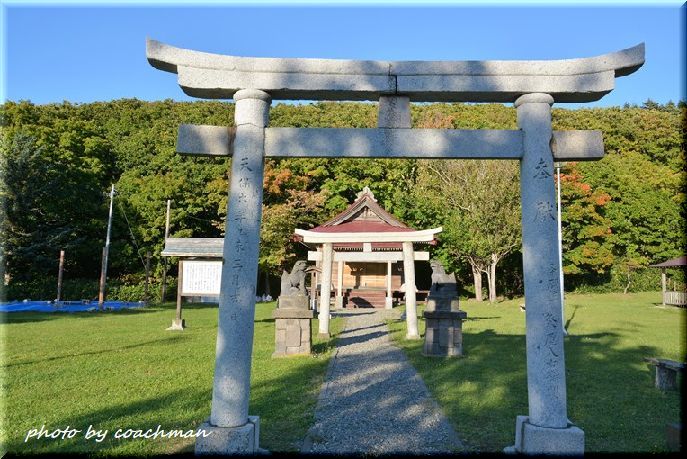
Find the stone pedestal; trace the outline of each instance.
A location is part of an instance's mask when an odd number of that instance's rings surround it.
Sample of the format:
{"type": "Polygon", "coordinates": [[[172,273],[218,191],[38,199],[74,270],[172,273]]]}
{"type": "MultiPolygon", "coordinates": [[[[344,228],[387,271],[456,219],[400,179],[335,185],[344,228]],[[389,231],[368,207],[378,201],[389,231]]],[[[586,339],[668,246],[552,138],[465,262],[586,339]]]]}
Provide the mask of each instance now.
{"type": "Polygon", "coordinates": [[[277,306],[278,304],[278,309],[290,309],[305,310],[309,310],[309,299],[307,295],[281,295],[278,299],[277,306]]]}
{"type": "Polygon", "coordinates": [[[584,453],[584,433],[580,428],[568,423],[567,427],[561,428],[540,427],[530,423],[528,416],[517,416],[516,421],[516,432],[515,445],[507,448],[503,452],[510,453],[532,454],[539,455],[575,455],[582,456],[584,453]]]}
{"type": "Polygon", "coordinates": [[[462,322],[467,316],[466,311],[425,311],[423,314],[426,323],[425,338],[423,350],[423,355],[430,356],[462,356],[462,322]]]}
{"type": "Polygon", "coordinates": [[[167,330],[175,330],[182,331],[186,328],[185,323],[185,319],[174,319],[171,326],[166,329],[167,330]]]}
{"type": "Polygon", "coordinates": [[[335,301],[334,308],[337,309],[343,309],[344,305],[343,297],[342,295],[338,295],[336,296],[335,297],[335,301]]]}
{"type": "Polygon", "coordinates": [[[393,297],[386,297],[385,300],[385,309],[393,309],[393,297]]]}
{"type": "Polygon", "coordinates": [[[248,422],[242,426],[234,427],[226,427],[212,426],[208,420],[199,427],[209,436],[205,437],[201,435],[196,438],[195,449],[195,455],[202,455],[254,454],[262,452],[259,447],[259,417],[255,416],[248,416],[248,422]]]}
{"type": "Polygon", "coordinates": [[[677,377],[678,372],[683,372],[686,364],[666,359],[645,358],[646,361],[655,366],[656,371],[655,378],[655,387],[663,391],[678,390],[677,377]]]}
{"type": "Polygon", "coordinates": [[[660,365],[656,366],[655,385],[658,389],[663,391],[676,390],[677,386],[676,378],[677,374],[675,371],[666,368],[660,365]]]}
{"type": "Polygon", "coordinates": [[[457,297],[453,296],[438,296],[434,295],[427,298],[425,311],[422,313],[425,320],[425,338],[423,350],[423,355],[430,356],[462,356],[462,321],[466,319],[467,312],[459,310],[459,301],[457,297]]]}
{"type": "Polygon", "coordinates": [[[668,448],[672,451],[680,451],[682,444],[681,438],[682,439],[683,428],[681,423],[670,423],[666,425],[666,439],[668,448]]]}
{"type": "Polygon", "coordinates": [[[307,355],[311,353],[311,320],[314,316],[314,311],[307,309],[283,309],[279,308],[274,310],[272,315],[275,320],[275,352],[271,355],[274,357],[281,357],[291,355],[307,355]]]}

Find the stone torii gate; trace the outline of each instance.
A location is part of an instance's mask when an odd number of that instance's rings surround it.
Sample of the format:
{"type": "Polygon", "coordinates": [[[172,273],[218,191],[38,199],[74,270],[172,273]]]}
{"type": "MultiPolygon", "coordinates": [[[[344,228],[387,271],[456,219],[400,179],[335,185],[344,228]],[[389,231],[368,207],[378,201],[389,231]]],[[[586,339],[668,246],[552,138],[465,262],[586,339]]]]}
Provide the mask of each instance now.
{"type": "Polygon", "coordinates": [[[233,155],[225,237],[211,417],[202,427],[213,434],[196,442],[196,454],[258,451],[259,417],[248,415],[256,279],[265,156],[314,157],[511,159],[520,161],[522,220],[522,249],[526,304],[526,338],[529,415],[517,417],[514,452],[583,454],[584,432],[568,422],[557,240],[553,161],[597,160],[603,156],[602,134],[598,131],[551,131],[551,105],[555,102],[592,102],[613,90],[615,78],[633,73],[644,64],[644,44],[598,57],[547,61],[370,61],[236,57],[186,50],[147,40],[147,59],[154,68],[178,74],[178,83],[187,95],[202,98],[235,100],[235,127],[184,125],[180,126],[177,149],[180,154],[233,155]],[[268,128],[270,101],[280,99],[330,100],[379,100],[379,129],[332,129],[268,128]],[[480,130],[410,129],[409,101],[420,102],[486,102],[515,103],[519,130],[480,130]]]}

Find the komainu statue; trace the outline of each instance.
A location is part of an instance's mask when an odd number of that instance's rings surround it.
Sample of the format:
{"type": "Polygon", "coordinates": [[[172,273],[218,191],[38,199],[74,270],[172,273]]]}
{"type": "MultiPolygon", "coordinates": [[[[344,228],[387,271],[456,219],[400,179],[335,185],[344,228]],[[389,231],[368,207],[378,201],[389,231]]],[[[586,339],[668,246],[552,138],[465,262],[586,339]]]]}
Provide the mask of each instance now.
{"type": "Polygon", "coordinates": [[[284,270],[281,279],[281,295],[306,295],[306,288],[305,284],[306,274],[305,270],[307,266],[307,262],[303,260],[299,260],[294,265],[290,274],[284,270]]]}
{"type": "Polygon", "coordinates": [[[290,273],[284,271],[281,278],[281,291],[276,308],[271,315],[275,320],[275,351],[272,357],[280,357],[288,355],[305,354],[311,354],[311,337],[312,331],[311,320],[314,316],[314,311],[309,309],[309,301],[305,284],[307,261],[301,260],[296,262],[290,273]]]}
{"type": "Polygon", "coordinates": [[[429,294],[431,296],[457,296],[457,284],[455,274],[451,273],[451,274],[446,273],[444,266],[437,260],[431,260],[430,264],[432,271],[431,279],[432,283],[429,294]]]}

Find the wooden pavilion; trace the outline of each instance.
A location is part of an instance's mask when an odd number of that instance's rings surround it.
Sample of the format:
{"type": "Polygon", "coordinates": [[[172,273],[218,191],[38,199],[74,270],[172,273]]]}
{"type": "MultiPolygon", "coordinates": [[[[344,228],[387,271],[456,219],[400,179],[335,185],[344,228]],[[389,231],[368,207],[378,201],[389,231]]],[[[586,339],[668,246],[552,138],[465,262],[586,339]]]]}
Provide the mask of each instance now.
{"type": "Polygon", "coordinates": [[[428,261],[429,253],[425,251],[417,251],[416,247],[436,244],[436,235],[441,232],[441,228],[416,231],[396,218],[379,205],[369,188],[365,187],[345,210],[326,222],[310,230],[296,229],[295,238],[310,248],[307,260],[315,262],[320,273],[318,283],[324,284],[322,298],[335,291],[335,307],[357,308],[361,307],[392,308],[395,301],[411,290],[414,303],[416,290],[414,262],[419,260],[428,261]]]}
{"type": "Polygon", "coordinates": [[[662,304],[665,305],[687,306],[687,291],[685,291],[684,284],[681,289],[676,288],[674,280],[672,290],[668,289],[667,269],[672,268],[676,268],[684,270],[687,265],[687,256],[684,255],[655,265],[650,265],[650,267],[654,267],[661,268],[662,278],[662,304]]]}

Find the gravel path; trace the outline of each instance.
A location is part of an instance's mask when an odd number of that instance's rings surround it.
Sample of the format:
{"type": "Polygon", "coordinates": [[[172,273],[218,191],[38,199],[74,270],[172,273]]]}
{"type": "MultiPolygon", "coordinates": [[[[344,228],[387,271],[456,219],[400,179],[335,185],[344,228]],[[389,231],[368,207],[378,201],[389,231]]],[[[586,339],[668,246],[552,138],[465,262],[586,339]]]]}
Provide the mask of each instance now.
{"type": "Polygon", "coordinates": [[[325,381],[319,396],[314,422],[303,444],[302,452],[317,453],[368,453],[373,454],[404,453],[419,454],[448,453],[460,450],[462,446],[458,436],[432,398],[424,383],[402,351],[392,344],[384,318],[389,316],[387,311],[364,312],[357,310],[353,312],[335,312],[347,316],[346,328],[337,341],[337,348],[330,362],[325,381]]]}

